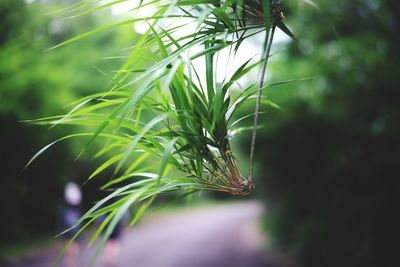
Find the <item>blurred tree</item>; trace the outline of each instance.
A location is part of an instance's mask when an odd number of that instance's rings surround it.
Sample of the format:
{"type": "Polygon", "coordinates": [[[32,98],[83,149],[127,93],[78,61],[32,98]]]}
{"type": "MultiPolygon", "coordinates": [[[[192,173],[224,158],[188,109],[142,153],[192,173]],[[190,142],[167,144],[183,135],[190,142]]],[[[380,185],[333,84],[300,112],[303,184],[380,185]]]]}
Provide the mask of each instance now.
{"type": "Polygon", "coordinates": [[[262,158],[262,177],[265,191],[271,211],[266,224],[274,233],[278,244],[296,254],[302,266],[312,267],[317,266],[398,266],[396,253],[397,201],[400,191],[397,180],[400,164],[400,104],[400,91],[398,87],[400,72],[398,65],[400,61],[400,21],[399,17],[400,3],[393,0],[317,1],[322,12],[317,12],[299,4],[291,6],[291,18],[294,30],[300,38],[300,44],[291,44],[284,56],[286,60],[276,63],[273,77],[307,76],[312,75],[314,79],[310,83],[284,87],[280,90],[273,89],[269,92],[273,99],[281,99],[286,111],[271,113],[268,117],[267,128],[260,139],[259,158],[262,158]],[[280,65],[291,64],[291,72],[279,73],[280,65]],[[332,18],[338,33],[336,37],[327,18],[332,18]]]}
{"type": "MultiPolygon", "coordinates": [[[[127,45],[127,40],[135,37],[131,28],[120,28],[118,32],[108,32],[82,42],[60,49],[55,52],[43,52],[44,50],[65,39],[97,25],[106,18],[113,19],[108,10],[67,22],[49,15],[44,15],[65,5],[65,1],[30,1],[30,4],[22,0],[1,0],[0,6],[0,124],[2,128],[0,132],[1,148],[0,156],[1,172],[0,187],[3,191],[0,195],[0,211],[2,215],[0,226],[0,247],[26,240],[50,233],[54,235],[57,204],[62,196],[63,184],[69,180],[82,180],[87,174],[87,168],[80,167],[87,161],[81,160],[74,163],[70,160],[77,151],[75,142],[69,146],[61,144],[54,154],[41,158],[37,163],[22,174],[22,169],[32,155],[46,144],[65,134],[66,129],[61,130],[56,127],[49,134],[49,130],[30,126],[19,121],[27,119],[36,119],[44,116],[65,113],[64,107],[73,100],[105,87],[109,80],[91,66],[95,65],[101,69],[111,70],[118,66],[115,62],[102,60],[102,55],[110,55],[118,49],[127,45]]],[[[85,200],[89,202],[95,198],[94,187],[88,186],[86,190],[85,200]]]]}

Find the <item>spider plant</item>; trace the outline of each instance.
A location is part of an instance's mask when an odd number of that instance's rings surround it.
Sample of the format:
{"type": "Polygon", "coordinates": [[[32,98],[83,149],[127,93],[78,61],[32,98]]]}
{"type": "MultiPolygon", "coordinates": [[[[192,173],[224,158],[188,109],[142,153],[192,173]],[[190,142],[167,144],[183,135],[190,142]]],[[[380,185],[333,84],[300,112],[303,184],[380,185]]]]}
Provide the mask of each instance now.
{"type": "MultiPolygon", "coordinates": [[[[136,7],[129,11],[134,14],[133,18],[97,28],[56,45],[52,49],[74,42],[100,32],[124,25],[146,21],[148,29],[133,46],[120,69],[111,75],[106,73],[113,85],[109,89],[77,100],[71,111],[64,115],[35,120],[36,124],[65,125],[80,125],[92,130],[66,136],[48,145],[37,153],[28,164],[55,143],[70,138],[87,137],[88,141],[83,149],[82,154],[99,138],[105,144],[95,155],[108,158],[89,176],[88,181],[108,168],[114,168],[114,176],[101,188],[110,190],[109,195],[97,203],[75,223],[80,229],[74,238],[101,216],[107,216],[93,236],[91,244],[103,233],[99,247],[103,246],[117,223],[131,206],[138,206],[139,210],[131,221],[133,225],[159,194],[174,191],[181,192],[181,196],[204,190],[215,190],[242,196],[251,192],[254,187],[252,179],[252,166],[257,122],[267,64],[275,28],[279,27],[292,38],[292,34],[282,21],[283,17],[279,2],[266,0],[227,1],[211,0],[152,0],[138,2],[136,7]],[[240,106],[256,97],[256,102],[251,149],[249,179],[240,174],[230,141],[237,124],[233,120],[240,106]],[[235,58],[244,40],[258,34],[264,34],[263,55],[259,60],[250,59],[234,70],[229,70],[232,74],[228,76],[226,70],[217,69],[218,57],[221,50],[229,51],[229,57],[235,58]],[[257,67],[261,67],[259,82],[239,90],[236,82],[257,67]],[[142,8],[152,7],[152,16],[140,16],[142,8]],[[204,62],[204,73],[200,72],[196,63],[200,60],[204,62]],[[142,163],[147,159],[157,163],[151,165],[142,163]]],[[[121,3],[125,0],[118,0],[106,3],[102,1],[82,1],[62,11],[71,17],[82,16],[121,3]]]]}

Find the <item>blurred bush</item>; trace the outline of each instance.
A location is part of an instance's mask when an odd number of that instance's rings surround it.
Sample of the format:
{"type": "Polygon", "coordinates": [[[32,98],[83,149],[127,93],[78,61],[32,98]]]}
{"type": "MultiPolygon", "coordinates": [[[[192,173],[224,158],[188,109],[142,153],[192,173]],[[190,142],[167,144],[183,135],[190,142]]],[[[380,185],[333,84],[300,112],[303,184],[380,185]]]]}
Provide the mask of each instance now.
{"type": "Polygon", "coordinates": [[[284,107],[285,111],[270,112],[265,118],[266,128],[259,138],[260,179],[264,184],[257,189],[264,191],[270,210],[266,218],[266,226],[274,234],[276,245],[282,247],[296,255],[301,265],[309,267],[318,266],[396,266],[396,222],[397,202],[400,191],[397,180],[400,166],[400,92],[399,88],[400,76],[400,21],[399,17],[400,5],[398,1],[384,0],[332,1],[316,1],[322,11],[318,11],[305,4],[289,5],[291,25],[299,37],[300,44],[291,44],[280,61],[272,65],[273,78],[284,78],[302,75],[314,77],[312,81],[269,91],[270,97],[284,107]],[[337,35],[331,26],[330,21],[335,24],[337,35]]]}
{"type": "MultiPolygon", "coordinates": [[[[22,120],[33,119],[65,113],[70,102],[104,87],[109,83],[109,79],[96,70],[91,65],[109,71],[118,66],[118,62],[104,60],[103,56],[109,56],[119,49],[126,47],[135,35],[130,27],[123,27],[115,31],[103,33],[81,42],[53,51],[43,52],[48,48],[75,35],[99,25],[110,22],[113,18],[108,10],[70,20],[62,19],[59,13],[52,13],[75,1],[41,1],[1,0],[0,6],[0,124],[2,129],[0,133],[1,146],[0,161],[1,172],[0,185],[0,210],[2,217],[0,224],[0,248],[49,234],[54,235],[57,207],[63,195],[64,182],[73,180],[83,182],[93,167],[84,158],[74,162],[79,144],[72,142],[57,145],[51,153],[47,153],[23,173],[24,164],[41,148],[59,137],[67,134],[69,129],[56,127],[51,130],[21,122],[22,120]]],[[[96,199],[96,183],[84,187],[86,204],[96,199]]]]}

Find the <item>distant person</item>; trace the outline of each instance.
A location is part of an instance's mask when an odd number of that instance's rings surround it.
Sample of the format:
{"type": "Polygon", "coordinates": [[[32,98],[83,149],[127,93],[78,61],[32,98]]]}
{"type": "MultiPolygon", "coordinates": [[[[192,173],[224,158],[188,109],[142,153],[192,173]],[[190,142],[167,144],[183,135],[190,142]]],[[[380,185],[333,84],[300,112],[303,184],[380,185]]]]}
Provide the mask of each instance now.
{"type": "MultiPolygon", "coordinates": [[[[61,232],[74,226],[76,222],[81,216],[81,210],[80,208],[82,200],[82,194],[79,186],[76,183],[70,182],[66,184],[64,191],[64,203],[60,211],[59,220],[59,231],[61,232]]],[[[68,267],[79,267],[79,259],[80,249],[79,244],[76,240],[71,243],[69,248],[66,252],[63,259],[63,266],[68,267]]],[[[75,227],[63,235],[67,243],[78,231],[80,227],[75,227]]]]}

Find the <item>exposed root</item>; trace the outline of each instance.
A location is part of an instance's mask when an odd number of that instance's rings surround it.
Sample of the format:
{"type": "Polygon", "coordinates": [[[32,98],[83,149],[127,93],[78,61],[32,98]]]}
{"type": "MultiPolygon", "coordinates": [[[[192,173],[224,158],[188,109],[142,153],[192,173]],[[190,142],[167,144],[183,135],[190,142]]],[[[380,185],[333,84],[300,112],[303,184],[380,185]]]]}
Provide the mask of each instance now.
{"type": "Polygon", "coordinates": [[[234,195],[244,196],[249,194],[254,189],[254,185],[252,181],[246,180],[244,180],[239,183],[234,186],[236,187],[232,187],[230,193],[234,195]]]}

